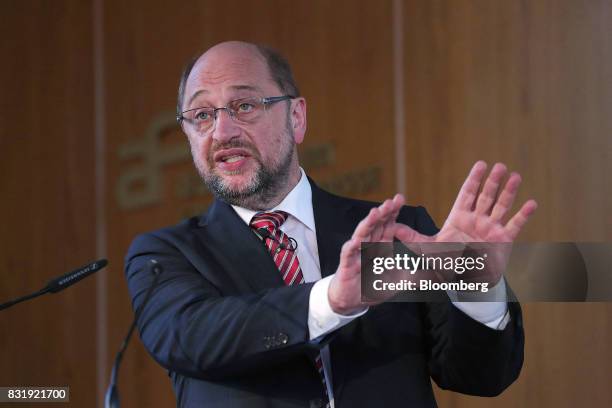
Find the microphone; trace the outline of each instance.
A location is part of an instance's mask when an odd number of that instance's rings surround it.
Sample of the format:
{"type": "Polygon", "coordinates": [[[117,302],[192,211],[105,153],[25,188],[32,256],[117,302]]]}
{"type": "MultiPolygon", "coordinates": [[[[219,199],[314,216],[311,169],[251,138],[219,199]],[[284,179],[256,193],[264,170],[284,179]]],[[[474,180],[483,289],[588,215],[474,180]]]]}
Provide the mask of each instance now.
{"type": "Polygon", "coordinates": [[[73,271],[53,279],[43,288],[40,290],[31,294],[14,299],[8,302],[0,304],[0,310],[8,308],[16,304],[42,295],[48,293],[56,293],[74,284],[88,276],[104,268],[109,262],[105,259],[101,259],[81,267],[73,271]]]}
{"type": "Polygon", "coordinates": [[[105,395],[105,408],[120,408],[120,401],[117,382],[119,369],[123,355],[128,345],[136,325],[137,321],[149,300],[154,288],[156,287],[163,269],[160,263],[156,259],[151,259],[148,263],[149,270],[154,274],[154,279],[147,291],[144,299],[139,308],[135,311],[133,320],[130,326],[127,334],[115,358],[111,374],[110,382],[105,395]]]}
{"type": "Polygon", "coordinates": [[[288,236],[287,237],[289,241],[289,245],[284,244],[274,237],[267,228],[263,227],[257,229],[258,234],[262,240],[269,239],[273,240],[279,244],[278,250],[283,249],[292,251],[296,251],[298,246],[297,242],[295,239],[288,236]]]}

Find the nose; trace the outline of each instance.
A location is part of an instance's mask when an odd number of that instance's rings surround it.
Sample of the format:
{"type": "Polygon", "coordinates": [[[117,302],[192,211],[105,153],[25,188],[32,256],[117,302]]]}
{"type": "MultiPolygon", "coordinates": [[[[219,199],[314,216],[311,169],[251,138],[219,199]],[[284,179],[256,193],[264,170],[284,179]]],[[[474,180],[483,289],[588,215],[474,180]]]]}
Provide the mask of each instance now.
{"type": "Polygon", "coordinates": [[[212,137],[219,142],[223,143],[228,141],[235,137],[239,136],[240,132],[240,129],[232,118],[228,109],[222,109],[215,111],[215,118],[214,127],[212,133],[212,137]]]}

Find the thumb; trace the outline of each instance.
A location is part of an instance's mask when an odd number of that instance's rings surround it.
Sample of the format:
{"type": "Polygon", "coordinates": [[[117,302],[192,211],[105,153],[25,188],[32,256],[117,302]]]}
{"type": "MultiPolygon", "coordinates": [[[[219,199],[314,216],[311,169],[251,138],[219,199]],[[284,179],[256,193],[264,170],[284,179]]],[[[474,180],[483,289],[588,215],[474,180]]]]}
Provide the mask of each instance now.
{"type": "Polygon", "coordinates": [[[394,237],[400,240],[403,244],[427,242],[432,242],[434,238],[421,234],[415,230],[406,225],[402,224],[396,223],[394,227],[395,229],[394,233],[394,237]]]}

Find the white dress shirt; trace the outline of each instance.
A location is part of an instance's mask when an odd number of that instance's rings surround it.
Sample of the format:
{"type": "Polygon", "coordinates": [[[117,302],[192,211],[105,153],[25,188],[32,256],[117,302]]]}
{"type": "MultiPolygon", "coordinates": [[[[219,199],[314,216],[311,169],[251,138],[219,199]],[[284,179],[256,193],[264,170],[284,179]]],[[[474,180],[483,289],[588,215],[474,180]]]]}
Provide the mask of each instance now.
{"type": "MultiPolygon", "coordinates": [[[[316,230],[312,202],[312,190],[304,171],[300,167],[301,175],[300,180],[279,205],[267,211],[286,211],[289,216],[280,229],[298,243],[297,254],[305,282],[316,282],[312,288],[309,299],[309,306],[308,323],[310,340],[314,340],[349,323],[354,319],[366,313],[368,309],[356,314],[348,316],[335,313],[330,306],[328,298],[328,288],[333,275],[321,279],[321,273],[316,235],[316,230]]],[[[453,304],[472,318],[494,329],[503,329],[508,321],[507,306],[505,302],[458,302],[456,293],[449,293],[453,304]]],[[[321,357],[325,374],[332,408],[334,408],[331,364],[329,346],[321,348],[321,357]]],[[[257,211],[255,211],[232,205],[239,217],[248,225],[257,211]]],[[[500,283],[490,290],[505,293],[505,283],[502,279],[500,283]]]]}

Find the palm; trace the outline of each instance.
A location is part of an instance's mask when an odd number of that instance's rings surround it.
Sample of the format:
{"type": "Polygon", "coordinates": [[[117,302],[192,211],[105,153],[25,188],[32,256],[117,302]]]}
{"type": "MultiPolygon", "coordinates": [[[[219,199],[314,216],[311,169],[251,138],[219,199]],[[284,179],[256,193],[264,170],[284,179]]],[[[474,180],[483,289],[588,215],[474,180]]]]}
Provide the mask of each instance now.
{"type": "MultiPolygon", "coordinates": [[[[409,248],[421,243],[440,242],[468,243],[473,242],[512,242],[537,206],[534,200],[527,201],[516,214],[505,224],[501,221],[511,207],[520,181],[518,174],[511,174],[500,195],[496,199],[496,193],[506,172],[504,165],[495,165],[482,189],[482,193],[478,194],[487,165],[479,161],[474,166],[464,184],[447,219],[439,233],[432,237],[423,235],[406,225],[395,223],[404,201],[402,195],[397,195],[391,200],[387,200],[380,206],[371,210],[367,217],[362,220],[355,230],[351,239],[344,244],[340,254],[339,267],[330,284],[328,291],[328,298],[333,310],[338,313],[351,314],[363,308],[361,300],[361,264],[360,243],[365,242],[391,242],[396,238],[403,242],[409,248]]],[[[496,271],[504,269],[496,267],[486,272],[497,276],[496,271]]],[[[372,304],[379,303],[384,299],[377,299],[372,304]]],[[[502,266],[503,262],[493,262],[502,266]]],[[[504,257],[495,256],[498,260],[504,257]]]]}
{"type": "Polygon", "coordinates": [[[512,241],[511,237],[508,231],[500,222],[492,219],[485,214],[480,214],[470,211],[454,209],[449,215],[441,230],[435,237],[435,242],[508,242],[512,241]]]}
{"type": "Polygon", "coordinates": [[[421,242],[513,242],[537,206],[534,200],[526,201],[511,219],[504,224],[503,220],[513,203],[521,181],[520,176],[515,173],[511,174],[498,197],[497,193],[507,170],[503,164],[496,164],[484,183],[482,181],[486,171],[486,163],[477,161],[470,172],[459,193],[451,211],[441,230],[433,238],[423,235],[404,225],[397,225],[396,237],[406,244],[421,242]],[[482,184],[482,191],[479,192],[482,184]]]}
{"type": "MultiPolygon", "coordinates": [[[[387,200],[379,206],[372,209],[368,215],[362,220],[356,228],[351,239],[344,244],[341,251],[339,266],[334,277],[329,286],[328,297],[332,309],[337,313],[350,314],[362,309],[364,304],[361,300],[361,260],[360,245],[365,242],[392,242],[394,238],[396,219],[404,203],[403,197],[398,194],[392,199],[387,200]]],[[[381,300],[366,303],[377,304],[381,300]]]]}
{"type": "Polygon", "coordinates": [[[469,245],[475,256],[489,254],[487,265],[483,275],[474,275],[475,279],[496,283],[505,271],[510,253],[511,245],[488,245],[492,243],[512,243],[538,205],[532,200],[527,201],[507,223],[502,222],[507,212],[511,208],[521,180],[518,174],[511,174],[498,197],[497,193],[507,170],[503,164],[496,164],[484,183],[482,184],[487,164],[478,161],[473,167],[461,189],[450,213],[438,234],[432,237],[425,236],[404,225],[396,225],[396,235],[406,246],[431,255],[438,253],[455,253],[458,257],[467,243],[486,243],[482,245],[469,245]],[[450,243],[433,247],[419,243],[450,243]]]}

